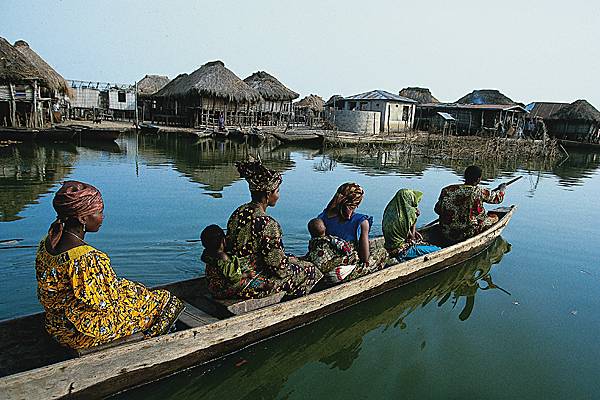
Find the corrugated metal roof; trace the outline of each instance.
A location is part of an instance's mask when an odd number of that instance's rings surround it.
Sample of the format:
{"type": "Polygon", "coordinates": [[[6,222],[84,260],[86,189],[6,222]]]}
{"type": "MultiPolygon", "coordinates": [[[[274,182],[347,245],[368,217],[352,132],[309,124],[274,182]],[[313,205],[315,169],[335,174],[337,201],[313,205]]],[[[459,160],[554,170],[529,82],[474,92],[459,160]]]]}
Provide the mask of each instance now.
{"type": "Polygon", "coordinates": [[[546,118],[559,110],[569,104],[567,103],[540,102],[534,102],[527,105],[526,108],[530,113],[531,117],[537,117],[546,118]]]}
{"type": "Polygon", "coordinates": [[[519,111],[527,113],[526,109],[518,105],[505,105],[483,104],[469,104],[447,103],[430,103],[426,104],[422,104],[418,106],[423,108],[446,109],[476,109],[491,110],[514,111],[519,111]]]}
{"type": "Polygon", "coordinates": [[[395,101],[407,103],[416,103],[416,101],[412,99],[394,94],[383,90],[373,90],[368,92],[346,97],[344,97],[344,100],[380,100],[395,101]]]}
{"type": "Polygon", "coordinates": [[[454,117],[447,113],[441,112],[437,112],[437,114],[441,116],[444,120],[450,121],[454,121],[455,119],[454,117]]]}

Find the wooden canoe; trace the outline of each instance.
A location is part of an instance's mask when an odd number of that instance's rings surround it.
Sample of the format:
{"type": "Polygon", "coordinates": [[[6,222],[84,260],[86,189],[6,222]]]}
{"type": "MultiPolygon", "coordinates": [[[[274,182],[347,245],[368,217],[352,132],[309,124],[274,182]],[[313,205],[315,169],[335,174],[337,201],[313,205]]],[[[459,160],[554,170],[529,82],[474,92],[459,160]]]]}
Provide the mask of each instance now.
{"type": "Polygon", "coordinates": [[[344,135],[338,134],[324,136],[324,144],[331,147],[349,145],[358,145],[371,144],[387,146],[395,145],[411,141],[404,136],[389,136],[367,135],[352,135],[348,134],[344,135]]]}
{"type": "Polygon", "coordinates": [[[322,145],[323,141],[323,135],[320,135],[312,133],[290,133],[274,132],[270,132],[271,135],[283,143],[288,144],[318,145],[322,145]]]}
{"type": "Polygon", "coordinates": [[[600,150],[600,144],[596,143],[583,142],[570,140],[560,139],[558,139],[558,143],[559,143],[565,147],[568,148],[586,149],[593,150],[600,150]]]}
{"type": "Polygon", "coordinates": [[[86,141],[114,141],[125,129],[118,130],[107,128],[95,128],[84,126],[54,126],[56,127],[45,129],[0,128],[0,140],[29,141],[46,141],[63,142],[86,141]]]}
{"type": "MultiPolygon", "coordinates": [[[[163,286],[188,303],[189,309],[179,323],[181,330],[174,333],[142,341],[124,344],[78,357],[57,345],[43,331],[43,313],[6,321],[0,323],[0,374],[0,391],[5,399],[98,398],[167,376],[177,371],[210,361],[272,336],[309,323],[404,284],[445,269],[464,261],[485,250],[502,232],[516,210],[515,206],[494,210],[500,217],[499,222],[484,232],[463,242],[445,247],[441,250],[403,263],[398,263],[375,273],[295,299],[274,304],[237,315],[227,316],[205,297],[207,284],[202,277],[163,286]]],[[[426,240],[439,244],[439,225],[433,224],[420,230],[426,240]]],[[[372,247],[383,246],[383,238],[372,240],[372,247]]]]}
{"type": "Polygon", "coordinates": [[[156,125],[148,123],[140,123],[138,126],[140,133],[145,134],[149,134],[151,135],[158,134],[160,130],[160,127],[156,125]]]}

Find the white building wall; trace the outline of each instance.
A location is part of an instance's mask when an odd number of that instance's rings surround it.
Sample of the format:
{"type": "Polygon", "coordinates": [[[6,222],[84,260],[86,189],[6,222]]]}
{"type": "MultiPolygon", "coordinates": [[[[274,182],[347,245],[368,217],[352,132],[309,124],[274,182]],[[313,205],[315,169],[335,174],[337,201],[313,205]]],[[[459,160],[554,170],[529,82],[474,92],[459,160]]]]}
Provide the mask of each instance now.
{"type": "Polygon", "coordinates": [[[108,91],[109,109],[118,110],[124,110],[131,111],[135,110],[135,103],[136,101],[134,92],[117,90],[112,89],[108,91]],[[119,101],[119,92],[124,93],[125,96],[124,101],[119,101]]]}
{"type": "Polygon", "coordinates": [[[75,95],[73,99],[71,99],[71,107],[76,108],[90,108],[90,109],[99,107],[99,97],[100,91],[96,89],[86,88],[80,88],[74,88],[75,95]]]}
{"type": "Polygon", "coordinates": [[[341,131],[352,132],[362,134],[375,134],[380,132],[381,113],[370,111],[335,110],[335,126],[341,131]]]}

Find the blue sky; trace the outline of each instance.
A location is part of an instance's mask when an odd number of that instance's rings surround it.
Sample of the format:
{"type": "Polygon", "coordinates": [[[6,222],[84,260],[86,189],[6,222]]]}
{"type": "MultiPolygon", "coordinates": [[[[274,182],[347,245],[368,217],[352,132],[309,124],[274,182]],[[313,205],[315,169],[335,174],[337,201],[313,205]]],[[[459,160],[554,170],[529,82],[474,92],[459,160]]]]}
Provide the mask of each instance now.
{"type": "Polygon", "coordinates": [[[353,1],[159,1],[55,1],[1,0],[0,5],[0,35],[12,42],[22,38],[67,79],[132,83],[148,73],[166,74],[171,78],[182,72],[191,72],[209,60],[220,59],[242,79],[257,70],[267,70],[292,89],[304,95],[315,93],[327,98],[333,94],[350,95],[374,89],[382,89],[396,93],[405,86],[426,86],[440,100],[453,101],[476,88],[496,88],[517,101],[573,101],[583,97],[600,109],[600,2],[592,0],[554,1],[353,1]]]}

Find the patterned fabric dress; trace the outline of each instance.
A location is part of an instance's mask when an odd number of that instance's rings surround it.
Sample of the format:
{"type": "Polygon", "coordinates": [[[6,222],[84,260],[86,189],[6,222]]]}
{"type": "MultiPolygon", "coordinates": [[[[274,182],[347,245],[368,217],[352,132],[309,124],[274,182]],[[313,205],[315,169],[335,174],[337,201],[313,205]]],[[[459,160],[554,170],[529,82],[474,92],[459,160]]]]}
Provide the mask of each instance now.
{"type": "Polygon", "coordinates": [[[461,241],[476,235],[485,230],[498,221],[497,215],[488,215],[483,207],[483,203],[497,204],[502,202],[504,198],[504,192],[497,190],[490,190],[476,186],[464,184],[454,184],[446,187],[442,190],[435,208],[436,213],[440,216],[439,220],[443,235],[448,240],[454,242],[461,241]]]}
{"type": "Polygon", "coordinates": [[[249,298],[257,298],[268,295],[272,289],[272,285],[267,278],[257,274],[250,267],[249,257],[242,258],[235,256],[230,256],[228,261],[219,259],[203,254],[202,258],[205,262],[206,266],[205,274],[208,282],[208,289],[212,296],[218,299],[249,298]]]}
{"type": "Polygon", "coordinates": [[[142,331],[147,338],[166,333],[176,320],[183,309],[183,303],[165,290],[148,290],[143,285],[123,279],[118,279],[111,266],[109,257],[104,253],[88,245],[79,246],[57,255],[51,255],[46,249],[43,239],[38,248],[36,259],[36,276],[38,284],[38,297],[45,310],[45,324],[47,332],[63,345],[72,348],[87,348],[102,344],[142,331]]]}
{"type": "Polygon", "coordinates": [[[334,236],[327,235],[324,237],[313,238],[309,241],[308,252],[303,258],[312,262],[324,275],[326,281],[331,284],[335,284],[348,281],[378,270],[384,267],[388,255],[386,250],[382,248],[376,249],[372,244],[370,250],[371,256],[368,263],[363,263],[360,261],[356,247],[353,242],[348,242],[334,236]]]}
{"type": "Polygon", "coordinates": [[[278,222],[263,211],[256,203],[251,202],[241,206],[232,213],[227,225],[227,238],[228,254],[243,258],[248,257],[251,269],[269,282],[270,288],[253,293],[249,291],[246,296],[258,297],[281,291],[285,291],[288,295],[299,296],[309,293],[312,288],[322,277],[321,273],[311,262],[300,260],[293,260],[285,254],[282,241],[282,231],[278,222]]]}

